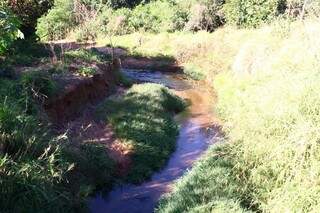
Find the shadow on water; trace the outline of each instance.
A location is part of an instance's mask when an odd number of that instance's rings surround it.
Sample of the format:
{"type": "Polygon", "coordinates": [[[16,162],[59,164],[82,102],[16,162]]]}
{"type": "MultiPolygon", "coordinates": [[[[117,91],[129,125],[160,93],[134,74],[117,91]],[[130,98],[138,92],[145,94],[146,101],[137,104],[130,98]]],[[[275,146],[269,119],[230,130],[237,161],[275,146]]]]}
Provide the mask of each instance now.
{"type": "Polygon", "coordinates": [[[177,95],[189,100],[191,104],[187,112],[177,116],[177,120],[181,125],[176,151],[173,153],[164,169],[154,174],[150,180],[140,185],[124,185],[116,187],[108,194],[101,193],[97,195],[89,201],[89,207],[91,212],[96,213],[106,213],[110,212],[123,213],[148,213],[153,211],[162,195],[170,191],[172,183],[184,174],[207,148],[210,144],[214,142],[218,134],[212,110],[213,102],[213,96],[207,90],[199,88],[196,89],[190,84],[179,74],[165,74],[158,72],[151,72],[132,70],[123,70],[129,77],[141,82],[150,82],[163,84],[176,91],[177,95]]]}

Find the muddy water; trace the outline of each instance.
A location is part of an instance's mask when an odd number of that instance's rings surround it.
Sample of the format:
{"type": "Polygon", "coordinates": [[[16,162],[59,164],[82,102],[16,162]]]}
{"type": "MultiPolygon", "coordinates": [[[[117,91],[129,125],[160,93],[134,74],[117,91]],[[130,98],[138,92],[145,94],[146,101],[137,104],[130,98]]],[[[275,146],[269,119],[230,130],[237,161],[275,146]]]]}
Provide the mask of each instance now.
{"type": "Polygon", "coordinates": [[[107,194],[101,193],[89,201],[89,208],[92,213],[148,213],[153,212],[161,196],[171,190],[172,183],[184,174],[208,147],[210,143],[214,143],[217,133],[215,126],[217,122],[214,118],[212,110],[213,102],[213,95],[209,90],[201,85],[195,86],[189,82],[183,79],[183,76],[178,74],[165,74],[158,72],[145,72],[133,70],[125,70],[126,75],[138,81],[158,83],[163,84],[174,90],[178,95],[190,101],[190,105],[185,113],[178,115],[176,119],[181,125],[176,151],[172,155],[166,166],[160,171],[154,174],[151,179],[140,185],[123,185],[115,188],[107,194]]]}

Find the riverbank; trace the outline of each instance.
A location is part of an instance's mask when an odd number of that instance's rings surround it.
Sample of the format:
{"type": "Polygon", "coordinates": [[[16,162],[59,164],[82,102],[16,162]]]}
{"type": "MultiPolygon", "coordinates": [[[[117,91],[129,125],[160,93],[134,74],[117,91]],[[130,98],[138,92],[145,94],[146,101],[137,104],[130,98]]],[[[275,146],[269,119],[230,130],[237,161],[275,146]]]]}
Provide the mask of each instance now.
{"type": "MultiPolygon", "coordinates": [[[[202,82],[201,86],[197,81],[196,85],[185,79],[183,74],[169,73],[164,73],[152,71],[125,70],[125,73],[133,79],[144,82],[161,83],[172,89],[174,93],[187,100],[189,104],[185,112],[177,115],[176,118],[180,125],[175,151],[170,155],[169,159],[164,168],[152,174],[151,179],[137,185],[125,184],[116,187],[109,193],[104,193],[98,194],[90,200],[89,205],[91,212],[100,213],[108,211],[125,212],[152,212],[154,208],[163,194],[171,191],[172,184],[188,170],[192,167],[194,162],[206,151],[209,145],[215,143],[219,137],[219,129],[218,122],[215,116],[212,106],[215,103],[214,96],[211,89],[207,87],[202,82]]],[[[155,156],[148,156],[149,161],[153,160],[155,156]]],[[[151,136],[156,133],[143,134],[151,136]]],[[[152,130],[153,133],[158,127],[152,130]]],[[[149,165],[145,161],[143,164],[149,165]]],[[[139,132],[144,133],[144,131],[139,132]]]]}
{"type": "Polygon", "coordinates": [[[86,209],[84,203],[88,196],[101,189],[109,190],[115,182],[141,182],[165,164],[169,156],[174,150],[178,127],[173,119],[174,114],[183,110],[185,106],[184,102],[167,88],[157,85],[146,84],[133,86],[129,91],[123,92],[133,83],[121,74],[116,60],[111,63],[108,53],[92,48],[83,48],[79,45],[57,53],[60,59],[54,63],[49,61],[50,57],[43,61],[38,59],[31,64],[21,62],[18,66],[9,62],[3,68],[3,73],[10,74],[0,81],[6,87],[1,87],[1,99],[4,103],[1,107],[0,127],[5,136],[1,137],[0,156],[4,161],[0,170],[6,178],[1,180],[2,190],[3,195],[0,203],[8,212],[17,211],[21,208],[36,210],[48,205],[52,206],[48,212],[67,211],[82,211],[86,209]],[[48,181],[35,181],[33,167],[28,172],[16,173],[12,176],[11,169],[18,169],[29,159],[37,166],[41,166],[39,177],[48,181]],[[57,170],[44,171],[54,163],[57,170]],[[97,106],[105,97],[108,100],[97,109],[97,106]],[[16,182],[17,174],[25,181],[20,183],[16,182]],[[107,98],[112,94],[117,97],[116,101],[107,98]],[[9,109],[7,104],[14,104],[17,108],[9,109]],[[17,190],[21,190],[18,197],[13,199],[17,190]],[[25,199],[34,200],[34,202],[25,202],[25,199]],[[152,161],[146,165],[146,158],[152,161]],[[17,144],[7,142],[15,140],[17,144]],[[19,205],[13,206],[13,200],[19,205]],[[128,119],[132,122],[126,125],[128,119]],[[31,193],[32,197],[24,194],[31,193]],[[16,130],[17,125],[22,128],[16,130]],[[43,196],[50,192],[50,196],[43,196]],[[126,119],[122,120],[125,113],[126,119]],[[15,167],[9,167],[13,163],[15,167]],[[29,93],[24,94],[24,90],[29,93]]]}
{"type": "Polygon", "coordinates": [[[177,183],[174,192],[161,201],[158,212],[208,211],[232,209],[237,212],[250,211],[304,211],[309,212],[317,209],[319,189],[317,176],[319,157],[318,135],[317,131],[319,124],[317,117],[318,113],[318,88],[317,84],[319,72],[319,42],[317,38],[319,26],[319,18],[311,18],[303,21],[291,22],[287,20],[281,20],[257,29],[237,29],[230,27],[219,29],[213,33],[200,32],[195,34],[185,33],[137,34],[121,36],[115,39],[117,45],[128,50],[134,54],[153,57],[160,55],[175,58],[178,64],[186,68],[186,73],[192,68],[191,77],[199,76],[215,87],[218,95],[217,112],[223,123],[223,129],[226,135],[225,144],[209,152],[205,158],[187,175],[177,183]],[[213,171],[212,175],[207,175],[207,170],[213,171]],[[223,190],[214,186],[225,186],[223,190]]]}

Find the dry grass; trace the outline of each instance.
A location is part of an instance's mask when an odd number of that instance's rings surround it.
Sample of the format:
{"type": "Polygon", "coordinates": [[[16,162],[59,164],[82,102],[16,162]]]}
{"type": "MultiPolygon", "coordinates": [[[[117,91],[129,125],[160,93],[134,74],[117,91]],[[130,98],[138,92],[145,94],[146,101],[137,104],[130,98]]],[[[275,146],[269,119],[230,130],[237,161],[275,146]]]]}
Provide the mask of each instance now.
{"type": "Polygon", "coordinates": [[[228,137],[226,143],[210,151],[205,159],[198,164],[192,171],[176,184],[174,192],[162,200],[159,208],[159,212],[180,212],[184,211],[197,212],[221,212],[230,211],[241,212],[249,210],[267,212],[317,212],[319,208],[320,192],[319,180],[320,168],[320,136],[319,131],[320,125],[319,64],[320,45],[318,37],[320,30],[319,19],[310,19],[303,22],[288,23],[283,21],[255,30],[247,30],[221,29],[210,36],[217,38],[221,38],[215,47],[211,47],[211,53],[217,57],[206,70],[214,77],[213,66],[218,67],[221,71],[214,79],[214,85],[217,91],[219,100],[217,109],[224,123],[224,129],[228,137]],[[218,188],[225,185],[224,189],[218,188]]]}

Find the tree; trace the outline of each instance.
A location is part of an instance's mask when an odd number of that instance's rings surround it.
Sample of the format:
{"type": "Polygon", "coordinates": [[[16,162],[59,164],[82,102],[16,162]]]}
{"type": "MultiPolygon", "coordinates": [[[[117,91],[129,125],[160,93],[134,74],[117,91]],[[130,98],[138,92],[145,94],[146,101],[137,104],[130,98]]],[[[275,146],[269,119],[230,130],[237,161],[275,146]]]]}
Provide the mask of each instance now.
{"type": "Polygon", "coordinates": [[[53,6],[54,0],[0,0],[0,1],[4,1],[7,2],[8,6],[15,15],[20,19],[21,23],[21,30],[27,37],[34,35],[36,26],[37,24],[37,19],[41,17],[44,14],[53,6]]]}

